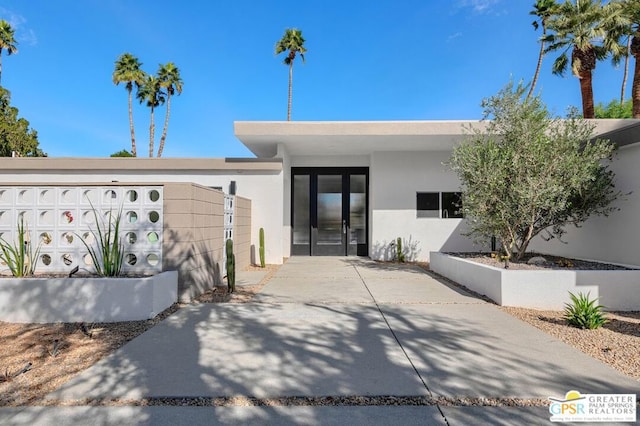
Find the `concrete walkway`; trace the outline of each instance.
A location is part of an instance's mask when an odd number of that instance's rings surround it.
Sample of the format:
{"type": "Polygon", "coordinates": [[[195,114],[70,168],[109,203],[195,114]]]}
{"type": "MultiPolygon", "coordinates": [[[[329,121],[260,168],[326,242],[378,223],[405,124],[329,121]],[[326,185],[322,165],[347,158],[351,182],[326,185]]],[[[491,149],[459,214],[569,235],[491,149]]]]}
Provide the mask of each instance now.
{"type": "MultiPolygon", "coordinates": [[[[278,271],[252,303],[195,305],[186,307],[68,382],[48,398],[62,400],[182,397],[186,398],[248,396],[259,398],[343,396],[401,396],[471,398],[536,398],[561,397],[572,388],[584,393],[636,393],[639,383],[526,324],[413,266],[380,264],[359,258],[323,258],[293,257],[278,271]]],[[[365,424],[536,424],[549,422],[547,408],[475,407],[430,406],[274,407],[35,407],[0,410],[0,424],[32,425],[47,424],[365,424]]]]}

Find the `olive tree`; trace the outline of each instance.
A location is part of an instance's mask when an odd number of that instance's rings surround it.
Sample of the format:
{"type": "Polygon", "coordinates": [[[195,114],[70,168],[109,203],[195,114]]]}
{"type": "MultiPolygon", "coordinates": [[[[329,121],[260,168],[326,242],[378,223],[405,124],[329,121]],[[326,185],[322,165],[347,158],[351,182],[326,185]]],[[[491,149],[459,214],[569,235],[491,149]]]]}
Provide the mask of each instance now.
{"type": "Polygon", "coordinates": [[[546,239],[562,237],[568,225],[580,226],[590,215],[607,215],[618,208],[611,204],[620,195],[614,186],[614,173],[608,168],[616,147],[607,140],[592,139],[594,125],[579,117],[577,111],[571,111],[566,119],[553,118],[539,96],[524,98],[525,87],[521,84],[516,87],[511,82],[496,95],[483,101],[485,127],[468,128],[466,140],[454,149],[450,164],[461,180],[462,209],[469,223],[468,236],[479,242],[496,236],[506,256],[521,259],[532,239],[539,234],[546,239]]]}

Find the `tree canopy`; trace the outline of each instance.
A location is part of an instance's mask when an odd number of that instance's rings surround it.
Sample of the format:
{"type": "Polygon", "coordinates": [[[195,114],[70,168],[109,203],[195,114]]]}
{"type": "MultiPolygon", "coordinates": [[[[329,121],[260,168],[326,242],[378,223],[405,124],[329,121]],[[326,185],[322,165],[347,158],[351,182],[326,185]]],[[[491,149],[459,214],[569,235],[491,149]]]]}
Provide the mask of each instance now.
{"type": "Polygon", "coordinates": [[[0,86],[0,156],[5,157],[10,157],[14,151],[18,156],[33,157],[41,157],[46,155],[39,147],[37,132],[29,127],[30,122],[23,118],[18,117],[19,112],[18,109],[10,105],[10,92],[0,86]]]}
{"type": "Polygon", "coordinates": [[[11,25],[4,19],[0,21],[0,79],[2,72],[2,66],[1,62],[3,49],[10,55],[18,52],[17,46],[17,42],[15,39],[15,31],[11,25]]]}
{"type": "Polygon", "coordinates": [[[592,215],[607,215],[618,208],[611,206],[620,193],[614,188],[614,175],[606,163],[612,158],[615,146],[606,140],[592,139],[593,124],[579,117],[575,110],[565,119],[552,118],[539,96],[525,98],[525,87],[521,84],[516,87],[511,82],[496,95],[483,101],[484,119],[490,119],[485,130],[470,130],[466,141],[454,149],[450,164],[461,180],[462,192],[462,209],[469,223],[469,235],[479,242],[485,242],[494,236],[499,240],[506,255],[522,259],[532,238],[539,234],[545,238],[562,238],[568,225],[580,225],[592,215]]]}
{"type": "Polygon", "coordinates": [[[596,104],[595,109],[595,118],[600,118],[604,119],[608,118],[613,119],[628,118],[632,118],[632,100],[628,99],[621,104],[619,101],[614,99],[607,104],[601,103],[596,104]]]}

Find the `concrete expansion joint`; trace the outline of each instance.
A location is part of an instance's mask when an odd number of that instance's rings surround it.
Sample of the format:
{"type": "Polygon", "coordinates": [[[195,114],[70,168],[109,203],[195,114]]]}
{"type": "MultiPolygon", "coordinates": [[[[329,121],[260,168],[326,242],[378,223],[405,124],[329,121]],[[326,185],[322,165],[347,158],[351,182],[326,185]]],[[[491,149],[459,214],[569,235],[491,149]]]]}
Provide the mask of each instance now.
{"type": "MultiPolygon", "coordinates": [[[[355,265],[352,266],[372,299],[379,313],[383,319],[387,327],[409,363],[420,380],[422,384],[428,393],[430,398],[433,398],[433,394],[424,379],[408,354],[405,348],[394,331],[375,297],[368,286],[366,282],[355,265]]],[[[435,405],[443,419],[444,423],[449,426],[449,423],[439,404],[437,402],[435,405]]]]}

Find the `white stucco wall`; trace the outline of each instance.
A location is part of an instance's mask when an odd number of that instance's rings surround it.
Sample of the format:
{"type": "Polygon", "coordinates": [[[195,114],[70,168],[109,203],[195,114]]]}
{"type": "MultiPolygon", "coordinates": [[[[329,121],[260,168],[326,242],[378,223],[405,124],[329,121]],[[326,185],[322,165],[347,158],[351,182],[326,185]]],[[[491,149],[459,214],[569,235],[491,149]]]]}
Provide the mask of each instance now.
{"type": "Polygon", "coordinates": [[[188,173],[172,171],[161,172],[144,170],[125,170],[106,173],[98,171],[45,172],[15,175],[17,174],[5,173],[0,173],[0,185],[7,182],[38,183],[74,182],[80,184],[88,182],[142,182],[146,183],[183,182],[195,183],[205,186],[221,187],[226,194],[229,190],[229,185],[232,180],[236,181],[237,195],[250,199],[252,203],[252,228],[251,243],[255,248],[255,255],[252,253],[252,260],[256,260],[259,243],[258,231],[262,226],[265,230],[265,258],[267,263],[276,264],[281,264],[283,256],[283,234],[282,229],[283,207],[283,173],[241,170],[240,173],[227,170],[218,172],[214,170],[194,171],[188,173]]]}
{"type": "Polygon", "coordinates": [[[569,257],[602,261],[631,266],[640,266],[640,252],[639,248],[640,236],[640,182],[640,143],[620,148],[612,164],[612,169],[616,175],[616,188],[626,194],[615,203],[621,210],[613,213],[608,217],[593,217],[589,219],[579,229],[572,226],[567,227],[568,232],[563,238],[566,244],[556,240],[546,242],[539,238],[529,247],[535,251],[569,257]]]}
{"type": "Polygon", "coordinates": [[[481,249],[472,244],[471,240],[461,235],[464,230],[464,219],[418,218],[416,210],[416,192],[452,192],[459,191],[459,180],[445,163],[451,155],[447,152],[431,151],[428,152],[376,152],[372,155],[370,171],[370,205],[371,213],[370,234],[370,256],[375,259],[388,259],[393,252],[389,248],[389,243],[400,237],[405,241],[405,251],[411,255],[411,260],[429,261],[429,251],[467,251],[481,249]]]}

